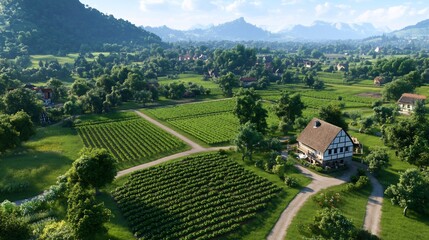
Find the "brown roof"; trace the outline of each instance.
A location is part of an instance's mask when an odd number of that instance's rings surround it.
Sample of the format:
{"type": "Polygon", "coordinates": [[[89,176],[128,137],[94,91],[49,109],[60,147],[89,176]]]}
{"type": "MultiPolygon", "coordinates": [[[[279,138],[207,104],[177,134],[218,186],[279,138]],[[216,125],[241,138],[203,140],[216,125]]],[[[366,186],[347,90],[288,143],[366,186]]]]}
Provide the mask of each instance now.
{"type": "Polygon", "coordinates": [[[422,95],[408,93],[404,93],[398,101],[398,103],[409,104],[413,104],[418,100],[426,100],[427,97],[422,95]]]}
{"type": "Polygon", "coordinates": [[[334,140],[337,135],[341,132],[342,128],[339,127],[319,119],[313,118],[307,126],[301,133],[298,138],[297,141],[302,143],[320,152],[325,152],[329,146],[334,140]],[[317,128],[316,126],[316,122],[319,122],[320,124],[317,128]]]}
{"type": "Polygon", "coordinates": [[[253,77],[241,77],[239,80],[243,82],[253,82],[257,81],[257,79],[253,77]]]}

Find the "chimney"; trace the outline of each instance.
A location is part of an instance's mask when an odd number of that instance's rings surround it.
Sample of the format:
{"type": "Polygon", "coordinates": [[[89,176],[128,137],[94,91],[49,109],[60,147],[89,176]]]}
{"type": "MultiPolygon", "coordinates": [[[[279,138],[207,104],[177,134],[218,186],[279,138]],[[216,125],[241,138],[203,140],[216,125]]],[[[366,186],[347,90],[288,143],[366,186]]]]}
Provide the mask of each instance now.
{"type": "Polygon", "coordinates": [[[312,128],[317,128],[321,126],[321,122],[318,120],[316,120],[314,124],[314,127],[312,128]]]}

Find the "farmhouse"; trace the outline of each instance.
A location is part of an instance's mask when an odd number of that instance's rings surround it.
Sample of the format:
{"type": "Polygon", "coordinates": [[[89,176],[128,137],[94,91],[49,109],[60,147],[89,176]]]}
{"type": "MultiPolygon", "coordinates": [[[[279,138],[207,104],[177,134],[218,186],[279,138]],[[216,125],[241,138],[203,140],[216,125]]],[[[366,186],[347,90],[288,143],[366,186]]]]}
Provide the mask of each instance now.
{"type": "Polygon", "coordinates": [[[304,154],[311,163],[323,166],[336,167],[343,165],[352,159],[353,153],[353,147],[354,145],[352,139],[348,134],[348,133],[341,128],[317,118],[313,118],[307,126],[301,133],[298,138],[298,150],[304,154]]]}
{"type": "Polygon", "coordinates": [[[398,101],[397,104],[398,104],[400,109],[400,113],[405,114],[410,114],[414,109],[417,102],[418,101],[424,101],[426,100],[426,96],[408,93],[404,93],[398,101]]]}
{"type": "Polygon", "coordinates": [[[253,77],[241,77],[239,80],[241,84],[241,86],[245,87],[249,87],[253,85],[255,83],[257,83],[257,78],[253,77]]]}

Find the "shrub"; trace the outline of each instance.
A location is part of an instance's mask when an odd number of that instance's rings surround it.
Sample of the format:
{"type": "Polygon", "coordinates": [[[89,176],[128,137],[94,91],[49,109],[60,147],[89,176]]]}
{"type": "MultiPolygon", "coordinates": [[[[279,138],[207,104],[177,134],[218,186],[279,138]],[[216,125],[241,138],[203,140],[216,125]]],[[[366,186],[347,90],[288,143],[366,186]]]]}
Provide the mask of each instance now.
{"type": "Polygon", "coordinates": [[[292,177],[284,176],[285,180],[285,184],[289,187],[293,187],[292,188],[297,186],[298,184],[298,183],[296,179],[292,177]]]}
{"type": "Polygon", "coordinates": [[[340,204],[341,200],[341,196],[339,193],[335,193],[331,191],[329,191],[325,193],[321,193],[313,197],[313,201],[317,204],[322,208],[331,208],[336,207],[340,204]]]}
{"type": "Polygon", "coordinates": [[[260,169],[264,169],[264,161],[262,160],[256,160],[254,165],[256,165],[254,166],[260,169]]]}
{"type": "Polygon", "coordinates": [[[369,178],[366,176],[360,176],[358,181],[356,183],[356,185],[355,183],[357,189],[359,189],[363,188],[369,184],[369,178]]]}

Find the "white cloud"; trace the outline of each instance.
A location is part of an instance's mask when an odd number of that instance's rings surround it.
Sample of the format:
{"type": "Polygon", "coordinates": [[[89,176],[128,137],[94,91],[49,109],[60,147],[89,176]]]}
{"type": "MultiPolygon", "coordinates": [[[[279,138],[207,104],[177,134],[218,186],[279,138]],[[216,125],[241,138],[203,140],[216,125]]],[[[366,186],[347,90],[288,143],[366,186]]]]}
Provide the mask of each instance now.
{"type": "Polygon", "coordinates": [[[331,8],[332,7],[330,3],[328,2],[326,2],[322,4],[318,4],[315,8],[317,18],[318,17],[325,15],[331,8]]]}
{"type": "Polygon", "coordinates": [[[192,0],[184,0],[181,5],[182,9],[186,11],[193,11],[195,8],[194,1],[192,0]]]}
{"type": "Polygon", "coordinates": [[[152,5],[159,5],[164,3],[164,0],[140,0],[140,9],[144,11],[148,11],[148,7],[150,7],[152,5]]]}

